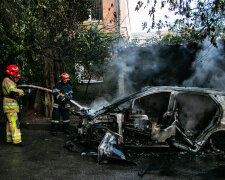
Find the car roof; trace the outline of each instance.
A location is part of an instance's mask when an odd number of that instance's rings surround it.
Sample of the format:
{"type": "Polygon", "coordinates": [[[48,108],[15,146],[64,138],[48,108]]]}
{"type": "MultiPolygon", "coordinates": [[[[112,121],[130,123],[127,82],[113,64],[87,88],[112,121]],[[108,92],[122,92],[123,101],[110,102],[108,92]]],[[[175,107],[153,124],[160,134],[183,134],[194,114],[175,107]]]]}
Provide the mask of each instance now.
{"type": "Polygon", "coordinates": [[[150,87],[148,86],[141,89],[141,90],[127,96],[123,97],[120,98],[111,103],[111,104],[104,107],[99,111],[101,111],[105,109],[110,109],[116,106],[132,99],[134,99],[138,97],[152,93],[163,92],[170,92],[175,91],[191,93],[199,93],[217,95],[221,95],[225,96],[225,92],[223,91],[216,90],[207,88],[192,87],[188,87],[170,86],[158,86],[150,87]]]}
{"type": "Polygon", "coordinates": [[[175,91],[192,92],[197,92],[206,94],[221,95],[225,95],[225,91],[222,91],[208,88],[192,87],[187,87],[171,86],[156,86],[152,87],[147,87],[141,88],[143,89],[139,92],[142,93],[146,93],[155,91],[159,90],[157,91],[175,91]]]}

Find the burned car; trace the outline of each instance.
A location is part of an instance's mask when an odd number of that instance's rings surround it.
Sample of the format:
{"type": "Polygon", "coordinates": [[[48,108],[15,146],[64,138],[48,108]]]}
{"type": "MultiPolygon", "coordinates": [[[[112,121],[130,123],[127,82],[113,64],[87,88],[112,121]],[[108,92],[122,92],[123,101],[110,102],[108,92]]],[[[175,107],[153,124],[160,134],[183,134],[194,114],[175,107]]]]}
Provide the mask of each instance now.
{"type": "MultiPolygon", "coordinates": [[[[223,152],[225,145],[224,141],[225,135],[225,119],[224,115],[225,105],[225,92],[202,88],[171,87],[169,86],[161,86],[159,87],[147,87],[138,92],[117,101],[94,112],[86,109],[83,109],[79,112],[74,111],[73,113],[81,116],[81,122],[78,128],[79,138],[80,142],[84,142],[93,148],[102,147],[108,137],[110,140],[110,133],[115,141],[114,145],[121,145],[127,148],[140,148],[163,147],[174,147],[193,152],[197,152],[205,147],[209,148],[215,152],[223,152]]],[[[104,148],[98,151],[104,150],[106,152],[104,148]]],[[[108,140],[106,144],[110,141],[108,140]]]]}

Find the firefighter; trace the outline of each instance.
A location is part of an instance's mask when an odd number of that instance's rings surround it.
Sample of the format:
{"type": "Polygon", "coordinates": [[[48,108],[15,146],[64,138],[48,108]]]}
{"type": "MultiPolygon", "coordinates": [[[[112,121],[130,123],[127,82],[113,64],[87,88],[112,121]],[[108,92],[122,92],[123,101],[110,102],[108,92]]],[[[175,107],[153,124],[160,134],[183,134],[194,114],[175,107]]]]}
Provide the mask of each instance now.
{"type": "Polygon", "coordinates": [[[7,118],[6,127],[6,142],[11,143],[11,141],[14,145],[21,146],[25,146],[22,142],[20,128],[20,126],[18,118],[19,108],[18,100],[21,96],[25,95],[24,94],[23,90],[19,89],[17,89],[16,84],[19,80],[20,77],[19,70],[18,66],[14,65],[9,65],[6,69],[7,77],[4,78],[2,83],[3,101],[3,110],[7,118]]]}
{"type": "Polygon", "coordinates": [[[51,127],[51,132],[54,137],[57,133],[59,124],[60,116],[61,114],[63,118],[63,126],[65,134],[70,134],[70,123],[69,110],[70,106],[69,102],[72,97],[73,93],[72,88],[70,84],[68,84],[68,80],[70,80],[69,75],[66,73],[62,73],[60,76],[60,80],[55,86],[53,89],[53,93],[54,99],[52,116],[51,127]]]}

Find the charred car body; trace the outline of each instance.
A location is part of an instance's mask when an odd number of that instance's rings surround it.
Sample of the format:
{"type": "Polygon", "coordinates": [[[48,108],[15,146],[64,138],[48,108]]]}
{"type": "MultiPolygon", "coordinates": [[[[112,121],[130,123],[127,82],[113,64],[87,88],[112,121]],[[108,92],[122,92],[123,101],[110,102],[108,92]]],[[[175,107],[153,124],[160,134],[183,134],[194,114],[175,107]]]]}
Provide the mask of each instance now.
{"type": "Polygon", "coordinates": [[[78,131],[81,143],[82,141],[93,147],[102,147],[106,140],[105,134],[108,138],[110,132],[116,142],[114,145],[121,145],[127,148],[139,148],[162,147],[175,147],[189,151],[196,152],[206,146],[217,152],[221,152],[224,150],[225,124],[225,118],[224,114],[225,108],[225,92],[215,90],[200,88],[171,87],[165,86],[161,86],[159,87],[147,87],[140,91],[120,100],[92,113],[89,112],[85,109],[79,112],[73,112],[75,115],[79,114],[82,119],[78,131]]]}

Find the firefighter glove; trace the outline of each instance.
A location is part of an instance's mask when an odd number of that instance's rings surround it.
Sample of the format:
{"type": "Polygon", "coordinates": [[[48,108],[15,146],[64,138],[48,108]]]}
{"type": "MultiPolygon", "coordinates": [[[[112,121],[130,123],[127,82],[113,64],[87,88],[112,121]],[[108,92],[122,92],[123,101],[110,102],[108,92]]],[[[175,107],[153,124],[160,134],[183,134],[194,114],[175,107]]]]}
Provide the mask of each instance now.
{"type": "Polygon", "coordinates": [[[19,96],[24,96],[24,91],[22,89],[18,89],[19,96]]]}
{"type": "Polygon", "coordinates": [[[59,99],[61,102],[65,102],[66,100],[65,96],[64,95],[60,95],[59,98],[59,99]]]}

